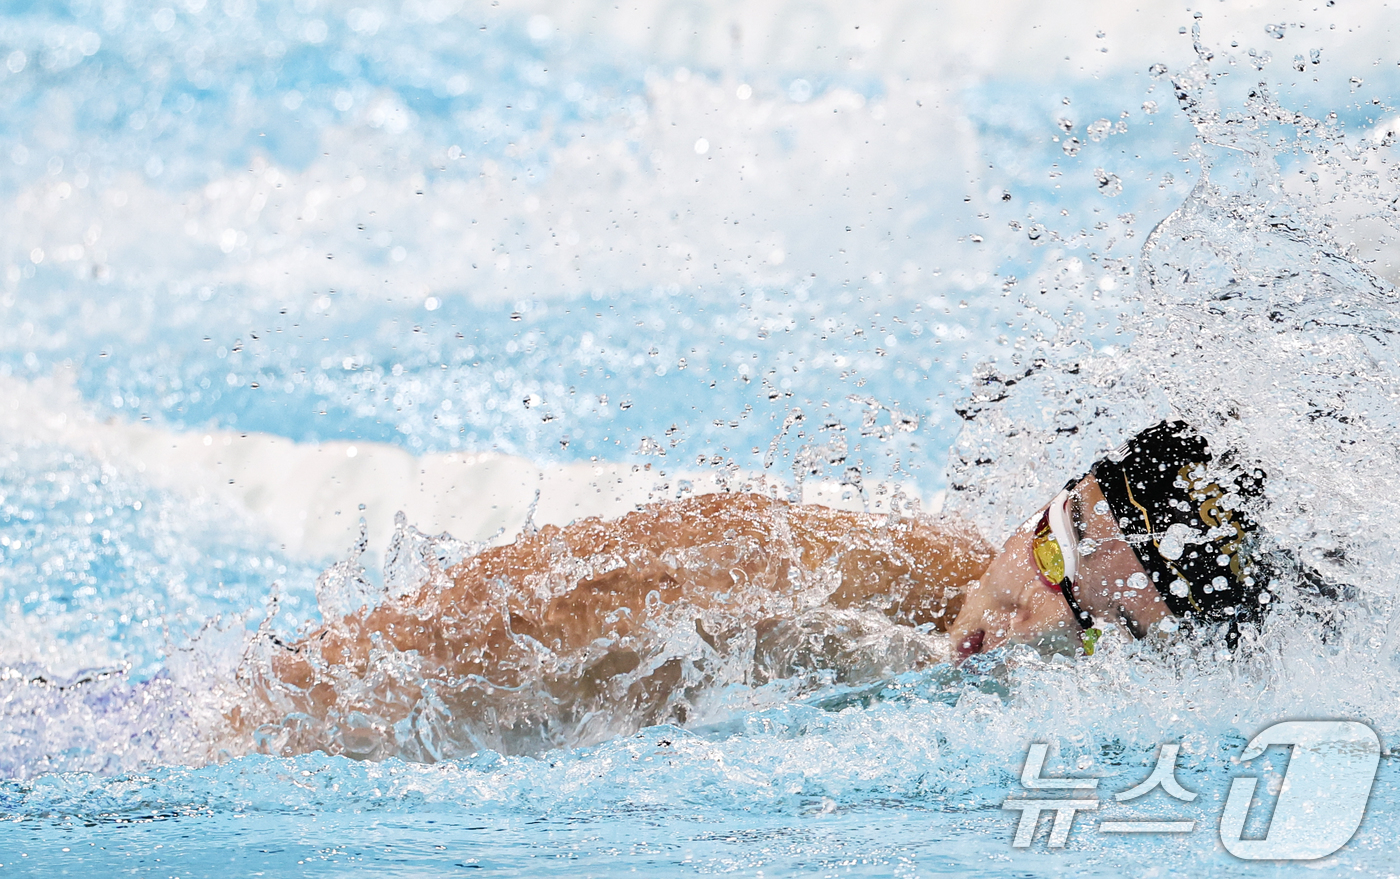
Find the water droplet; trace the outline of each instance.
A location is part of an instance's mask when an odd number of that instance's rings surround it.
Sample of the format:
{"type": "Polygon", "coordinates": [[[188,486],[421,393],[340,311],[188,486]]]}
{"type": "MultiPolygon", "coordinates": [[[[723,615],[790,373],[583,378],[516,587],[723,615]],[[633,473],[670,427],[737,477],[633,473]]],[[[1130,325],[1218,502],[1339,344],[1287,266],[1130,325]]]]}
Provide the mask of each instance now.
{"type": "Polygon", "coordinates": [[[1094,173],[1100,192],[1107,197],[1114,197],[1120,194],[1123,189],[1121,179],[1115,174],[1107,172],[1103,169],[1099,168],[1094,173]]]}
{"type": "Polygon", "coordinates": [[[530,17],[527,23],[527,34],[533,42],[542,43],[550,39],[554,31],[552,20],[547,15],[537,14],[530,17]]]}

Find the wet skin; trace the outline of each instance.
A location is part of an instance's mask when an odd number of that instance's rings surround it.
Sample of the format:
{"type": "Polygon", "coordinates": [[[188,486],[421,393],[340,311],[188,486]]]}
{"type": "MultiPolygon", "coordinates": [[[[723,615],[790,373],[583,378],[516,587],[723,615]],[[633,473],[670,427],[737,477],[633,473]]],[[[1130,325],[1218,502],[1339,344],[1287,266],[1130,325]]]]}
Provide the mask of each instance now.
{"type": "MultiPolygon", "coordinates": [[[[1043,651],[1070,652],[1079,644],[1081,630],[1059,589],[1046,584],[1031,557],[1031,543],[1044,506],[1008,537],[1002,549],[979,579],[964,588],[962,608],[948,631],[959,660],[1007,644],[1029,644],[1043,651]]],[[[1079,534],[1081,561],[1074,593],[1082,607],[1092,615],[1096,625],[1119,624],[1135,637],[1142,638],[1171,614],[1110,513],[1094,476],[1086,476],[1070,492],[1076,501],[1074,521],[1079,534]]]]}
{"type": "MultiPolygon", "coordinates": [[[[719,655],[752,653],[754,682],[785,674],[788,646],[812,640],[789,623],[810,607],[871,611],[910,627],[926,625],[941,633],[957,613],[961,587],[979,577],[994,553],[970,526],[953,519],[870,515],[788,503],[756,494],[736,493],[654,504],[613,521],[586,519],[561,528],[549,526],[468,558],[409,594],[333,621],[290,644],[275,645],[266,660],[247,661],[240,674],[252,698],[229,713],[232,728],[246,733],[296,714],[307,733],[276,748],[284,753],[351,747],[331,734],[337,726],[396,723],[415,709],[427,684],[453,717],[544,716],[629,715],[638,725],[686,720],[672,709],[684,685],[678,662],[652,663],[672,631],[688,629],[719,655]],[[382,648],[415,656],[423,675],[389,681],[395,667],[382,648]]],[[[352,753],[374,754],[377,733],[365,733],[352,753]]]]}
{"type": "MultiPolygon", "coordinates": [[[[489,719],[491,725],[569,722],[626,715],[597,735],[614,735],[627,724],[684,723],[684,684],[675,661],[649,666],[659,636],[689,619],[696,634],[720,655],[747,648],[754,655],[753,681],[783,675],[784,637],[811,636],[784,624],[809,607],[874,610],[900,623],[948,632],[958,661],[1005,644],[1024,643],[1045,651],[1074,653],[1081,634],[1060,591],[1045,584],[1031,559],[1030,544],[1043,506],[994,554],[970,526],[950,518],[872,516],[797,505],[752,494],[731,494],[655,504],[614,521],[586,520],[561,528],[545,527],[510,544],[469,557],[407,595],[335,620],[290,644],[275,642],[268,654],[252,654],[239,673],[250,697],[227,714],[233,732],[248,736],[267,723],[287,734],[264,749],[282,754],[320,750],[362,757],[382,755],[388,727],[413,713],[429,687],[449,717],[489,719]],[[418,673],[396,677],[393,653],[414,656],[418,673]],[[283,718],[301,718],[288,733],[283,718]]],[[[1170,614],[1112,518],[1095,479],[1086,476],[1074,489],[1081,561],[1075,595],[1099,627],[1115,623],[1140,638],[1170,614]]]]}

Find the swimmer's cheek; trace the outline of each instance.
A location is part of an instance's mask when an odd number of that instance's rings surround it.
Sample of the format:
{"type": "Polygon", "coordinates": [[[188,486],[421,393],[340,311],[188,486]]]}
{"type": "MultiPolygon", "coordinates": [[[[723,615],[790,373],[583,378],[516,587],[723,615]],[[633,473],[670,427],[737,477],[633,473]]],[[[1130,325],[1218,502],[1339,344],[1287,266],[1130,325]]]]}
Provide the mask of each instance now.
{"type": "Polygon", "coordinates": [[[1083,641],[1076,626],[1073,630],[1066,628],[1040,632],[1033,638],[1026,642],[1044,656],[1054,655],[1075,656],[1083,649],[1083,641]]]}
{"type": "Polygon", "coordinates": [[[1028,645],[1043,653],[1062,653],[1073,654],[1077,646],[1076,638],[1078,631],[1066,608],[1062,610],[1055,600],[1059,598],[1048,591],[1041,595],[1037,595],[1028,606],[1018,605],[1008,611],[983,611],[979,625],[983,631],[979,652],[987,652],[1001,646],[1020,644],[1028,645]]]}

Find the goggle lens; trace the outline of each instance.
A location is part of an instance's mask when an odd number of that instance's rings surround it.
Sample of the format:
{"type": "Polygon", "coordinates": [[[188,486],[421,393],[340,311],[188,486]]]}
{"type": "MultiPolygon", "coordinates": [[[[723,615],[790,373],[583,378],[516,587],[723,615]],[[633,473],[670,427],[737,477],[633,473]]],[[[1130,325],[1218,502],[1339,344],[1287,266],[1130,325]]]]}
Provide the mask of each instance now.
{"type": "Polygon", "coordinates": [[[1031,542],[1031,556],[1041,578],[1048,588],[1061,593],[1075,620],[1081,626],[1084,649],[1087,654],[1093,654],[1096,640],[1102,632],[1093,626],[1093,617],[1083,609],[1075,597],[1063,547],[1055,535],[1055,528],[1052,524],[1052,511],[1059,503],[1066,518],[1068,517],[1069,497],[1067,489],[1054,499],[1041,516],[1031,542]]]}
{"type": "Polygon", "coordinates": [[[1032,555],[1039,571],[1049,587],[1059,590],[1061,582],[1066,578],[1065,560],[1062,549],[1053,534],[1049,521],[1048,509],[1042,517],[1032,541],[1032,555]]]}

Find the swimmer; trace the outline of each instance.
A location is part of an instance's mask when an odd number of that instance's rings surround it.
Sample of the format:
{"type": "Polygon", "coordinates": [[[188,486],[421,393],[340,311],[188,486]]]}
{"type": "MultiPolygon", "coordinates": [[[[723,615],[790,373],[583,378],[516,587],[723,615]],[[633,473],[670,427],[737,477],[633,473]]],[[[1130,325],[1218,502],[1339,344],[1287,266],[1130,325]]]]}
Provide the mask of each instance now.
{"type": "Polygon", "coordinates": [[[1071,479],[1051,501],[1014,532],[968,594],[949,633],[960,659],[1010,643],[1026,643],[1050,650],[1091,652],[1106,625],[1117,625],[1136,639],[1173,632],[1183,625],[1215,627],[1231,651],[1237,647],[1242,627],[1256,622],[1271,599],[1267,558],[1256,551],[1258,531],[1245,506],[1262,494],[1262,473],[1214,462],[1205,441],[1182,421],[1155,424],[1097,463],[1084,476],[1071,479]]]}
{"type": "Polygon", "coordinates": [[[998,553],[960,520],[849,513],[741,492],[650,505],[614,521],[586,520],[561,528],[549,526],[463,560],[409,595],[334,621],[291,644],[275,646],[263,662],[246,662],[241,677],[256,698],[229,717],[243,731],[292,715],[301,724],[277,743],[279,751],[338,748],[362,757],[376,754],[376,733],[408,717],[429,695],[446,717],[478,717],[510,728],[595,723],[622,712],[639,725],[687,721],[690,696],[702,688],[717,657],[748,656],[750,684],[783,676],[782,662],[769,659],[821,635],[799,623],[815,609],[877,611],[893,622],[949,635],[952,654],[926,656],[927,663],[966,658],[1007,644],[1028,644],[1046,652],[1090,653],[1109,625],[1135,638],[1163,637],[1181,627],[1213,627],[1232,650],[1269,601],[1268,577],[1252,554],[1256,529],[1245,508],[1261,492],[1263,476],[1213,459],[1205,441],[1181,421],[1153,425],[1075,479],[1010,535],[998,553]],[[658,645],[686,639],[714,662],[689,664],[658,645]],[[412,656],[412,674],[400,667],[412,656]]]}

